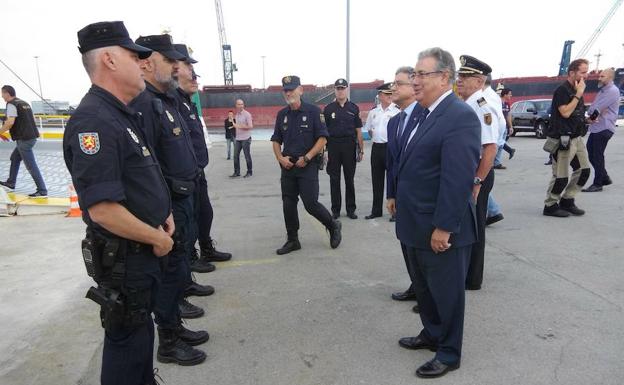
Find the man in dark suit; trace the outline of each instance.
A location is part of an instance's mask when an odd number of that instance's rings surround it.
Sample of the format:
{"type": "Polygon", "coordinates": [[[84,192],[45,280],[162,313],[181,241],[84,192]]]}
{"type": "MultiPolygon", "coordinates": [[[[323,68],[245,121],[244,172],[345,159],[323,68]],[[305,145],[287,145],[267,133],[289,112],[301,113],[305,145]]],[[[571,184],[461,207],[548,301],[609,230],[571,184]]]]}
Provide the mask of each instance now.
{"type": "MultiPolygon", "coordinates": [[[[396,72],[394,81],[392,84],[392,101],[400,108],[401,112],[389,120],[387,128],[388,138],[388,142],[386,158],[387,180],[386,205],[389,212],[392,216],[391,220],[395,218],[396,210],[396,177],[398,169],[400,152],[399,142],[402,134],[413,129],[417,119],[421,112],[421,108],[416,101],[416,96],[412,84],[413,68],[408,66],[398,68],[396,72]]],[[[407,257],[405,245],[401,244],[402,251],[409,276],[412,283],[406,291],[393,293],[391,297],[393,300],[400,301],[416,300],[416,295],[414,289],[414,274],[411,270],[407,257]]],[[[418,305],[414,305],[413,310],[418,313],[418,305]]]]}
{"type": "Polygon", "coordinates": [[[460,367],[465,297],[464,285],[471,247],[477,238],[472,190],[480,152],[480,124],[475,112],[452,93],[452,83],[455,77],[454,59],[449,53],[439,48],[432,48],[419,53],[413,84],[418,102],[423,109],[413,129],[403,133],[398,167],[396,200],[397,216],[396,232],[399,239],[406,247],[409,263],[416,276],[414,281],[423,329],[418,336],[401,338],[398,343],[406,349],[427,349],[436,351],[435,357],[418,368],[415,375],[425,378],[439,377],[460,367]]]}

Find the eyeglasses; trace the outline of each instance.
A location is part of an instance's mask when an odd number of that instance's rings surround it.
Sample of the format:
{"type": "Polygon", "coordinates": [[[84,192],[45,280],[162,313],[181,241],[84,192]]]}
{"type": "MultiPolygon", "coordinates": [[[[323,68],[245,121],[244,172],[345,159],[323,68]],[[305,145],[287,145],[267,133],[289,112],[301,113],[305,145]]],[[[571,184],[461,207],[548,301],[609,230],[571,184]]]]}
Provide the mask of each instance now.
{"type": "Polygon", "coordinates": [[[418,77],[418,78],[422,79],[430,75],[442,73],[446,72],[445,71],[437,70],[439,71],[422,72],[424,71],[415,72],[413,73],[412,78],[418,77]]]}
{"type": "Polygon", "coordinates": [[[401,86],[411,86],[412,84],[411,82],[403,81],[396,81],[392,83],[391,82],[390,86],[395,88],[401,86]]]}

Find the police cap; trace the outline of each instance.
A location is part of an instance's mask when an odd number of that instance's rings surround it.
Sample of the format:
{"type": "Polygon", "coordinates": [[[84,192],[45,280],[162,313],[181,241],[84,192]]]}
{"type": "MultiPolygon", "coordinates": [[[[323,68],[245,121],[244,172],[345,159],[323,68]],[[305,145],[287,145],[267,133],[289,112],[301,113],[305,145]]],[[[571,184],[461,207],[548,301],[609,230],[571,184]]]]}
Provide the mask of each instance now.
{"type": "Polygon", "coordinates": [[[172,37],[168,34],[163,34],[159,35],[140,36],[136,41],[136,43],[152,50],[160,53],[164,56],[170,59],[177,60],[185,60],[185,56],[177,51],[173,46],[172,37]]]}
{"type": "Polygon", "coordinates": [[[376,86],[377,91],[385,94],[392,94],[391,85],[393,83],[385,83],[381,85],[377,87],[376,86]]]}
{"type": "Polygon", "coordinates": [[[286,91],[293,90],[297,88],[297,87],[301,85],[300,79],[298,76],[290,75],[291,76],[286,76],[282,78],[282,82],[283,90],[286,91]]]}
{"type": "Polygon", "coordinates": [[[150,56],[153,50],[136,44],[132,41],[124,24],[122,21],[113,21],[111,22],[99,22],[90,24],[83,28],[77,33],[79,45],[78,50],[83,54],[94,49],[111,46],[120,46],[137,53],[140,59],[144,59],[150,56]]]}
{"type": "Polygon", "coordinates": [[[344,79],[342,78],[340,78],[336,80],[334,84],[335,88],[345,88],[349,86],[348,82],[344,79]]]}
{"type": "Polygon", "coordinates": [[[174,44],[174,48],[181,54],[184,55],[184,59],[181,59],[188,63],[193,64],[197,63],[197,59],[196,61],[190,54],[188,47],[184,44],[174,44]]]}
{"type": "Polygon", "coordinates": [[[484,62],[474,57],[467,55],[463,55],[459,57],[461,66],[457,72],[461,75],[461,74],[470,75],[482,75],[486,76],[490,74],[492,70],[490,66],[484,62]]]}

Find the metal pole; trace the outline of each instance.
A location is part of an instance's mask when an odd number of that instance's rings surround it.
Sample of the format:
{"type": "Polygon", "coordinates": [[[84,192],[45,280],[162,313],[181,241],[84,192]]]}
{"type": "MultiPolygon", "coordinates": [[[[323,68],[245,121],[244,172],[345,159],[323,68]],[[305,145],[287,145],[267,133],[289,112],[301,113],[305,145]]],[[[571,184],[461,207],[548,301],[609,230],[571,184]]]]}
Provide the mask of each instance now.
{"type": "MultiPolygon", "coordinates": [[[[346,79],[349,84],[350,84],[350,0],[346,0],[347,9],[346,16],[347,14],[346,27],[346,79]]],[[[349,95],[350,93],[350,87],[349,89],[349,95]]]]}
{"type": "Polygon", "coordinates": [[[261,56],[262,60],[262,88],[265,89],[266,89],[265,82],[265,60],[266,56],[262,55],[264,56],[261,56]]]}
{"type": "Polygon", "coordinates": [[[43,97],[41,81],[39,68],[38,61],[39,56],[34,56],[36,64],[37,73],[38,79],[39,88],[40,92],[40,96],[43,102],[44,99],[43,97]]]}

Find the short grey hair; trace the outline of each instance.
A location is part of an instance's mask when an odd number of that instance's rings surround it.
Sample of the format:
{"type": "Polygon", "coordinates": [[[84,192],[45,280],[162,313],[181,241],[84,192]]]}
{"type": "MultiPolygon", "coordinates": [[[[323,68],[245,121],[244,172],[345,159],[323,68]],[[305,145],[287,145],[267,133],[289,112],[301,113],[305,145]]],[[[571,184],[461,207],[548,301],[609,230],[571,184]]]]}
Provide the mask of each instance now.
{"type": "Polygon", "coordinates": [[[410,66],[403,66],[401,67],[400,67],[396,70],[395,75],[397,75],[401,73],[404,73],[408,75],[408,77],[412,76],[414,72],[414,68],[410,66]]]}
{"type": "Polygon", "coordinates": [[[455,62],[453,56],[449,52],[442,49],[438,47],[433,47],[420,52],[418,56],[419,61],[426,58],[430,57],[435,59],[437,64],[436,71],[445,71],[449,73],[449,84],[453,83],[456,75],[456,71],[455,62]]]}
{"type": "Polygon", "coordinates": [[[88,75],[91,76],[93,75],[97,67],[98,63],[97,59],[100,53],[107,49],[109,49],[112,47],[103,47],[97,48],[86,52],[86,53],[82,54],[82,63],[88,75]]]}

